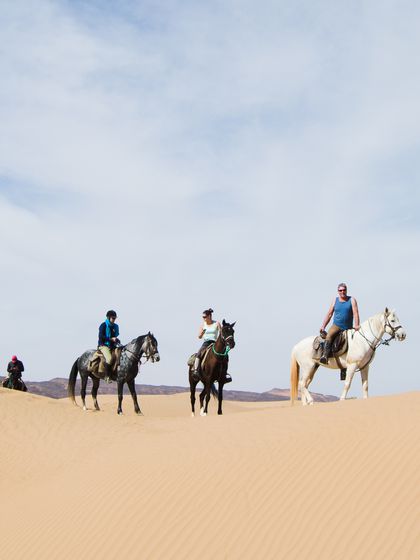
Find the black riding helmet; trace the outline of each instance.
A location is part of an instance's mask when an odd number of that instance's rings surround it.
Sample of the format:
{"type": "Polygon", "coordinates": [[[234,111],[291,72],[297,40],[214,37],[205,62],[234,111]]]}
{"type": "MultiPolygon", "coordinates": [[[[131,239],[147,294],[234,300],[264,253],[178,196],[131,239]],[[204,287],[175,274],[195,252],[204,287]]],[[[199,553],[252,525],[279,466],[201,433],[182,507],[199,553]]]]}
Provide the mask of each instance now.
{"type": "Polygon", "coordinates": [[[108,319],[112,317],[116,319],[117,317],[117,313],[113,310],[109,310],[106,314],[106,316],[108,319]]]}

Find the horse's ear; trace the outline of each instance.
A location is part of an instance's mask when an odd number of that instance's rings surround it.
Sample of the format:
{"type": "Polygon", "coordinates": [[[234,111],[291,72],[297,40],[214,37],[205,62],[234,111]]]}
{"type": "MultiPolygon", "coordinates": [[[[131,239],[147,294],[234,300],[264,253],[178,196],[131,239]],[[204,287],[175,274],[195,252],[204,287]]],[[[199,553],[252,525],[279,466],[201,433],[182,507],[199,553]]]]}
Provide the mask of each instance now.
{"type": "Polygon", "coordinates": [[[236,321],[232,323],[231,326],[232,327],[234,327],[236,323],[236,321]]]}
{"type": "Polygon", "coordinates": [[[149,329],[148,336],[151,336],[151,333],[149,329]]]}
{"type": "Polygon", "coordinates": [[[385,316],[388,316],[389,312],[388,308],[386,306],[385,311],[385,316]]]}
{"type": "Polygon", "coordinates": [[[226,324],[225,319],[222,320],[222,325],[225,326],[226,324]]]}

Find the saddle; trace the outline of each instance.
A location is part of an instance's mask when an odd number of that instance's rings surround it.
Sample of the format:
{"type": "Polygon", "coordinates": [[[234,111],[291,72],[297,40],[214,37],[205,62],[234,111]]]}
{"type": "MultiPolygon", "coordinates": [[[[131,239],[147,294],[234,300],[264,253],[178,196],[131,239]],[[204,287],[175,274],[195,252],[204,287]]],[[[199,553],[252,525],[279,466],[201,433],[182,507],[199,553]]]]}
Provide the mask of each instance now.
{"type": "MultiPolygon", "coordinates": [[[[204,365],[207,357],[214,344],[210,344],[206,349],[203,355],[202,356],[200,364],[201,369],[204,365]]],[[[188,360],[187,364],[189,367],[193,367],[198,353],[193,353],[188,360]]]]}
{"type": "MultiPolygon", "coordinates": [[[[102,350],[97,349],[93,354],[89,361],[87,369],[90,373],[101,375],[105,375],[106,371],[106,363],[105,358],[101,351],[102,350]]],[[[111,377],[115,377],[120,361],[122,349],[121,345],[112,350],[112,357],[110,367],[111,373],[111,377]]]]}
{"type": "MultiPolygon", "coordinates": [[[[333,340],[331,350],[331,357],[337,358],[346,353],[348,348],[348,340],[347,331],[341,331],[333,340]]],[[[313,342],[312,358],[316,360],[320,359],[323,352],[324,345],[325,341],[321,336],[316,336],[313,342]]]]}

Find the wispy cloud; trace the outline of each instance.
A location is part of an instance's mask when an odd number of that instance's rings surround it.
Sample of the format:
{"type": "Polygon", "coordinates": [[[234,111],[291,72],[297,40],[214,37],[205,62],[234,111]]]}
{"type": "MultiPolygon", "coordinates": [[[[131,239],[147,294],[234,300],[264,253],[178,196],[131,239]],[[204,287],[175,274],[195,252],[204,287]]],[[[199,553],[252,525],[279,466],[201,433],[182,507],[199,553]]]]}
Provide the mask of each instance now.
{"type": "MultiPolygon", "coordinates": [[[[257,389],[288,385],[289,351],[294,342],[318,328],[338,282],[346,279],[358,299],[364,318],[387,305],[395,305],[410,334],[403,350],[390,349],[402,360],[411,359],[410,328],[414,330],[416,311],[411,291],[419,280],[418,252],[419,166],[416,156],[420,115],[417,24],[420,8],[413,2],[360,3],[241,1],[203,3],[191,2],[3,2],[0,8],[0,67],[3,78],[0,88],[0,196],[2,259],[11,273],[5,275],[3,287],[8,328],[3,341],[4,352],[21,352],[30,364],[28,376],[64,375],[76,353],[96,343],[96,327],[107,307],[118,307],[124,339],[153,328],[161,341],[163,360],[155,372],[145,370],[146,381],[184,383],[185,359],[197,344],[195,334],[202,309],[211,305],[219,316],[238,321],[238,345],[231,360],[236,386],[257,389]]],[[[384,392],[417,387],[414,377],[387,376],[373,390],[384,392]]],[[[319,374],[317,389],[336,392],[335,383],[319,374]]],[[[391,374],[392,367],[384,363],[381,368],[391,374]]]]}

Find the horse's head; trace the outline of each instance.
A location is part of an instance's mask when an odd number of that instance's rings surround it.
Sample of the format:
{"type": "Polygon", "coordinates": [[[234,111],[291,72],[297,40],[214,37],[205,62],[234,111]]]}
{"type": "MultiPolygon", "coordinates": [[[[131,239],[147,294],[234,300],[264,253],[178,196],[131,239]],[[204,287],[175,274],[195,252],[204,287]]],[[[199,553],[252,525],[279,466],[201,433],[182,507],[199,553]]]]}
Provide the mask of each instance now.
{"type": "Polygon", "coordinates": [[[146,358],[151,360],[153,362],[151,363],[160,361],[160,356],[158,350],[158,343],[156,339],[153,334],[149,331],[147,335],[145,336],[144,341],[142,346],[142,350],[146,358]]]}
{"type": "Polygon", "coordinates": [[[228,323],[223,319],[222,323],[222,327],[220,335],[222,339],[230,348],[234,348],[235,344],[234,335],[234,328],[233,328],[236,322],[236,320],[234,323],[230,324],[228,323]]]}
{"type": "Polygon", "coordinates": [[[399,320],[394,310],[390,310],[387,308],[385,308],[384,317],[384,321],[385,331],[394,338],[394,336],[397,340],[402,341],[406,338],[406,333],[401,325],[399,320]]]}

